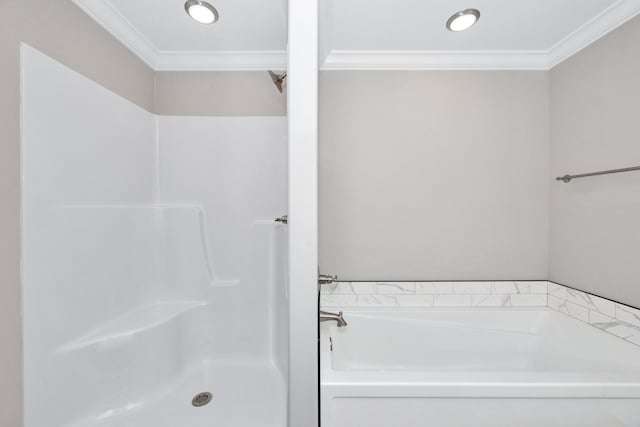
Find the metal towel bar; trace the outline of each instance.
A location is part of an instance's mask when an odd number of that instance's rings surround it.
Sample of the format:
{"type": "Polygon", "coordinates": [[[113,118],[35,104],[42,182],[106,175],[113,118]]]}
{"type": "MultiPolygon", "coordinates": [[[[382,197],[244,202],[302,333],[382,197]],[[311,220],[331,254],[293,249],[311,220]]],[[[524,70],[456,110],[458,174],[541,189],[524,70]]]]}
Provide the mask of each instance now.
{"type": "Polygon", "coordinates": [[[560,177],[556,177],[556,181],[562,181],[565,183],[569,183],[573,179],[601,175],[619,173],[623,172],[636,171],[640,170],[640,166],[635,166],[633,167],[621,168],[588,173],[572,175],[565,175],[560,177]]]}

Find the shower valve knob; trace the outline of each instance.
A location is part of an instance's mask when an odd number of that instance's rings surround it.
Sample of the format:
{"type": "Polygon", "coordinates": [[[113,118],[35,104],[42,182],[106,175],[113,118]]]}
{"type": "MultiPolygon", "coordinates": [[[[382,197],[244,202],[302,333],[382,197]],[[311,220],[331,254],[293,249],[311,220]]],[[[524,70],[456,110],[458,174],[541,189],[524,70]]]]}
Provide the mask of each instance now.
{"type": "Polygon", "coordinates": [[[288,217],[287,215],[283,215],[285,216],[278,217],[274,219],[275,222],[279,222],[283,224],[288,224],[288,217]]]}

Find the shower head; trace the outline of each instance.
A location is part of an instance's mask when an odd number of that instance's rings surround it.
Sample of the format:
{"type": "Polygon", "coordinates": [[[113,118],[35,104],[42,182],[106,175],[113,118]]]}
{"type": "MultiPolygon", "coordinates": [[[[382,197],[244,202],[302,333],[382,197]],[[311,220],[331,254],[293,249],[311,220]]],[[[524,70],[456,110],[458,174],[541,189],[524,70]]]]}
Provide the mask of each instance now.
{"type": "Polygon", "coordinates": [[[269,74],[273,82],[280,93],[284,92],[283,91],[283,83],[287,76],[287,72],[286,71],[281,74],[278,74],[270,70],[269,69],[269,74]]]}

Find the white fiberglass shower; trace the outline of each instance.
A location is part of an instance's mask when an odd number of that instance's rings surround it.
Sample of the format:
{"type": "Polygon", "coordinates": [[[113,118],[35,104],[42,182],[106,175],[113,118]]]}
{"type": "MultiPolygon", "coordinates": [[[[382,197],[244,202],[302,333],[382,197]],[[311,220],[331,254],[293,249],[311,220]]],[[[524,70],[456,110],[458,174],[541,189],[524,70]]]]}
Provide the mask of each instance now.
{"type": "Polygon", "coordinates": [[[285,117],[170,117],[153,115],[29,47],[22,46],[23,318],[24,322],[25,427],[79,426],[250,426],[281,427],[287,424],[288,339],[287,226],[273,220],[287,212],[287,123],[285,117]]]}

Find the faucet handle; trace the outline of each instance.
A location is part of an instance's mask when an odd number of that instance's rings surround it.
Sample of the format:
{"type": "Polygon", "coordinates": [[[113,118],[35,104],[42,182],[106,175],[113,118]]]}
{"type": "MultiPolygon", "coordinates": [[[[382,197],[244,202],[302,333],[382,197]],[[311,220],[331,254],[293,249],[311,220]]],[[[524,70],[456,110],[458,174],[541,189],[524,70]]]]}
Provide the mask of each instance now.
{"type": "Polygon", "coordinates": [[[285,215],[278,217],[273,220],[276,222],[278,222],[284,224],[288,224],[288,215],[285,215]]]}
{"type": "Polygon", "coordinates": [[[335,283],[338,279],[337,275],[333,275],[320,274],[318,277],[318,282],[319,286],[332,284],[335,283]]]}

